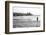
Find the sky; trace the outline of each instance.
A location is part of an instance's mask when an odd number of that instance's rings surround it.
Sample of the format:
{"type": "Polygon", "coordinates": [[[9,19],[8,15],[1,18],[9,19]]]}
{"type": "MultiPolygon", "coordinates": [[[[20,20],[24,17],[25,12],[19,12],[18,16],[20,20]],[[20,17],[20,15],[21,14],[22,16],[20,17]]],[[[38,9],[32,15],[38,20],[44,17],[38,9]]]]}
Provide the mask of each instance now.
{"type": "Polygon", "coordinates": [[[22,4],[15,4],[17,5],[13,6],[13,12],[18,13],[30,13],[34,15],[40,15],[40,11],[41,9],[39,5],[34,5],[22,4]]]}

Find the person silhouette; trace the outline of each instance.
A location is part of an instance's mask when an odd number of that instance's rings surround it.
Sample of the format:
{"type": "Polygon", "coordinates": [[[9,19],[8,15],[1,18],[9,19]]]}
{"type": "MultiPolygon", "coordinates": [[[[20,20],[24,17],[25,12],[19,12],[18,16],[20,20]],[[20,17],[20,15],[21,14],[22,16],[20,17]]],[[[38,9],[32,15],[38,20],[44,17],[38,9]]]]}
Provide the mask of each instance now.
{"type": "Polygon", "coordinates": [[[38,21],[38,16],[37,18],[37,23],[38,21]]]}

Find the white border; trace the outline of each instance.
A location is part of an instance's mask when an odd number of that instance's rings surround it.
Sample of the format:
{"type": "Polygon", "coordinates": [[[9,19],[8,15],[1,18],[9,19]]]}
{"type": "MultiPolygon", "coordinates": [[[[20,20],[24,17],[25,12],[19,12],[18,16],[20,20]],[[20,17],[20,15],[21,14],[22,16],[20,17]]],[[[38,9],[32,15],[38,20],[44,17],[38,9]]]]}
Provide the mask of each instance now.
{"type": "MultiPolygon", "coordinates": [[[[30,4],[32,8],[33,7],[40,7],[41,8],[41,12],[39,13],[41,13],[40,18],[41,20],[40,27],[35,27],[23,28],[13,28],[13,14],[12,7],[17,5],[21,5],[23,4],[18,4],[10,3],[9,6],[9,14],[10,12],[9,19],[10,17],[9,29],[10,32],[16,32],[27,31],[32,31],[43,30],[43,5],[36,5],[30,4]]],[[[26,5],[26,4],[25,3],[25,5],[26,5]]],[[[28,6],[28,5],[27,4],[27,6],[28,6]]]]}

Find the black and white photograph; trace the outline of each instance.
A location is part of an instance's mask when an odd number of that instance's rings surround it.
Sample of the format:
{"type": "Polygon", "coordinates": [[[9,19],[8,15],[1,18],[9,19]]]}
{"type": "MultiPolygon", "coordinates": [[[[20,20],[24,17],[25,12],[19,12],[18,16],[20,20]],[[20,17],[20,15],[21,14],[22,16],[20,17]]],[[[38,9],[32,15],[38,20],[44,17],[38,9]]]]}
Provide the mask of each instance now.
{"type": "Polygon", "coordinates": [[[6,5],[4,6],[6,6],[5,11],[6,9],[6,20],[7,20],[6,24],[7,22],[6,27],[8,29],[6,29],[9,33],[13,32],[11,33],[22,33],[26,32],[24,33],[29,32],[43,32],[45,29],[45,24],[44,26],[45,22],[45,17],[44,19],[45,15],[44,17],[45,13],[45,10],[44,12],[45,8],[44,9],[45,5],[44,3],[40,3],[30,2],[23,2],[11,1],[6,1],[6,5]]]}
{"type": "Polygon", "coordinates": [[[22,27],[40,27],[40,10],[39,12],[40,8],[41,7],[31,7],[27,6],[29,7],[23,6],[16,6],[14,7],[13,8],[13,28],[22,27]]]}

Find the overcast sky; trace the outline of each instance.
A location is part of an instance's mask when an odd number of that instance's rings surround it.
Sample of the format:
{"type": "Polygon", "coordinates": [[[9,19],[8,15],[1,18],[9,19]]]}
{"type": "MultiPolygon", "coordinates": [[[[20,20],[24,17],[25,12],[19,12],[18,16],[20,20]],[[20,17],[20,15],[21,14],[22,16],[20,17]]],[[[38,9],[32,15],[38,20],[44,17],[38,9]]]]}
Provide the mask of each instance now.
{"type": "Polygon", "coordinates": [[[30,13],[34,15],[40,15],[40,11],[42,9],[38,6],[34,6],[36,5],[33,6],[31,5],[19,4],[15,4],[17,5],[13,7],[13,12],[18,13],[30,13]]]}

